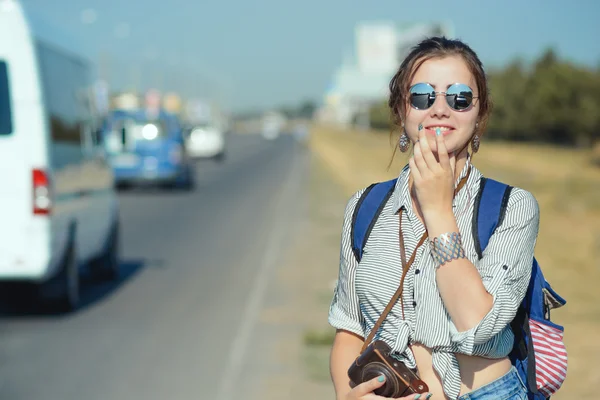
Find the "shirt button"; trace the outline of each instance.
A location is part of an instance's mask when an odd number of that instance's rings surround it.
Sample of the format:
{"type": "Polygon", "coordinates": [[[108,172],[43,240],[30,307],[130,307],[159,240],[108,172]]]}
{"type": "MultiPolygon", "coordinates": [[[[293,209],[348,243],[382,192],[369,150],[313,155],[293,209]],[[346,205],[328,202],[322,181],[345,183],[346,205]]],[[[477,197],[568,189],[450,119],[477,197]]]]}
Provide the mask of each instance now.
{"type": "Polygon", "coordinates": [[[506,266],[505,264],[502,268],[505,270],[509,269],[508,268],[507,264],[506,266]]]}
{"type": "Polygon", "coordinates": [[[416,269],[415,272],[415,274],[419,274],[420,273],[420,269],[416,269]]]}
{"type": "Polygon", "coordinates": [[[417,304],[416,301],[413,301],[412,305],[414,306],[412,307],[416,307],[417,304]]]}

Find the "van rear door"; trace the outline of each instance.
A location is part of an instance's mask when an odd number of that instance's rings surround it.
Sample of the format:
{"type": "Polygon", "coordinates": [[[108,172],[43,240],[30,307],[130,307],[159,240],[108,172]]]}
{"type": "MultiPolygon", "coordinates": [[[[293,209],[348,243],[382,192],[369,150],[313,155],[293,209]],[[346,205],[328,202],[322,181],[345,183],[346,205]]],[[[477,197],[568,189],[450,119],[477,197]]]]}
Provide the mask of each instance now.
{"type": "Polygon", "coordinates": [[[0,56],[0,186],[0,219],[2,223],[2,230],[5,231],[16,228],[22,229],[26,218],[31,220],[32,180],[32,169],[30,163],[30,155],[34,144],[17,124],[17,103],[22,100],[16,95],[16,91],[12,80],[16,74],[12,65],[0,56]],[[25,207],[27,207],[27,215],[25,215],[25,207]]]}
{"type": "MultiPolygon", "coordinates": [[[[5,268],[17,267],[21,262],[26,262],[23,258],[33,251],[31,247],[39,236],[39,232],[31,232],[33,216],[36,212],[44,216],[48,211],[49,204],[48,187],[49,183],[42,165],[38,166],[39,170],[35,171],[31,163],[31,157],[35,146],[39,146],[40,137],[35,137],[27,128],[18,117],[17,107],[26,108],[29,102],[25,95],[18,94],[15,86],[15,76],[19,75],[14,65],[0,55],[0,215],[2,226],[0,233],[0,271],[8,272],[5,268]],[[34,201],[34,185],[37,185],[37,194],[43,196],[34,201]],[[35,202],[39,206],[37,211],[35,202]]],[[[31,112],[26,115],[31,121],[35,113],[31,112]]],[[[41,254],[40,249],[36,247],[36,253],[41,254]]]]}

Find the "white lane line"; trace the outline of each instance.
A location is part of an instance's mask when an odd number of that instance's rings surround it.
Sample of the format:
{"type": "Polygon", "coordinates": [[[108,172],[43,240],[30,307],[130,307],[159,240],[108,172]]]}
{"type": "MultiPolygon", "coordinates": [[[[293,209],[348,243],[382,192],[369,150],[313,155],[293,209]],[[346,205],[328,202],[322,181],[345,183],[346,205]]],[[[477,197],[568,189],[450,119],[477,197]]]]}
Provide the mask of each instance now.
{"type": "Polygon", "coordinates": [[[242,316],[242,320],[231,348],[225,369],[221,374],[222,379],[219,385],[217,400],[230,400],[239,397],[239,392],[240,374],[244,361],[251,336],[259,316],[270,278],[282,246],[282,240],[284,232],[287,228],[286,208],[289,208],[289,202],[285,202],[292,197],[294,186],[299,185],[301,168],[297,161],[298,157],[294,152],[291,170],[286,180],[285,185],[278,198],[275,208],[276,212],[275,225],[269,234],[267,243],[260,268],[255,277],[250,295],[242,316]]]}

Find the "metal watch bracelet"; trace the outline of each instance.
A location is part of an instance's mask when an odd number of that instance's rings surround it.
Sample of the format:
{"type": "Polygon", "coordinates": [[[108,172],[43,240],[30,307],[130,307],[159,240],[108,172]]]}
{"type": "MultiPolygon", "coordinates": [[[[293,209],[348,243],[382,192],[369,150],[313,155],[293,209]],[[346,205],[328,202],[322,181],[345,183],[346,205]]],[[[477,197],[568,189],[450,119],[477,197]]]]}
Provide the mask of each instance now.
{"type": "Polygon", "coordinates": [[[432,255],[436,264],[436,269],[451,261],[456,259],[465,258],[465,252],[462,243],[462,239],[460,233],[456,232],[447,232],[433,239],[432,244],[432,255]]]}

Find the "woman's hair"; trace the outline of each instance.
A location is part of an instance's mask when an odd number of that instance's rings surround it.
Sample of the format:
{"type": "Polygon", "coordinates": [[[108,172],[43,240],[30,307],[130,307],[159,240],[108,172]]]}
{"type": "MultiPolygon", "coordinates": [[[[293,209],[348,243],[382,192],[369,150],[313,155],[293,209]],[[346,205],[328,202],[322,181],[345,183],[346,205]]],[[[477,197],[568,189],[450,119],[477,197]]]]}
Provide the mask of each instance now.
{"type": "Polygon", "coordinates": [[[459,40],[453,40],[443,37],[430,37],[415,45],[400,66],[389,85],[390,95],[388,104],[390,108],[393,124],[399,126],[406,115],[409,98],[410,83],[419,67],[427,60],[452,56],[461,56],[475,79],[477,86],[479,106],[478,131],[480,136],[485,130],[491,109],[486,76],[481,62],[475,52],[466,44],[459,40]]]}

